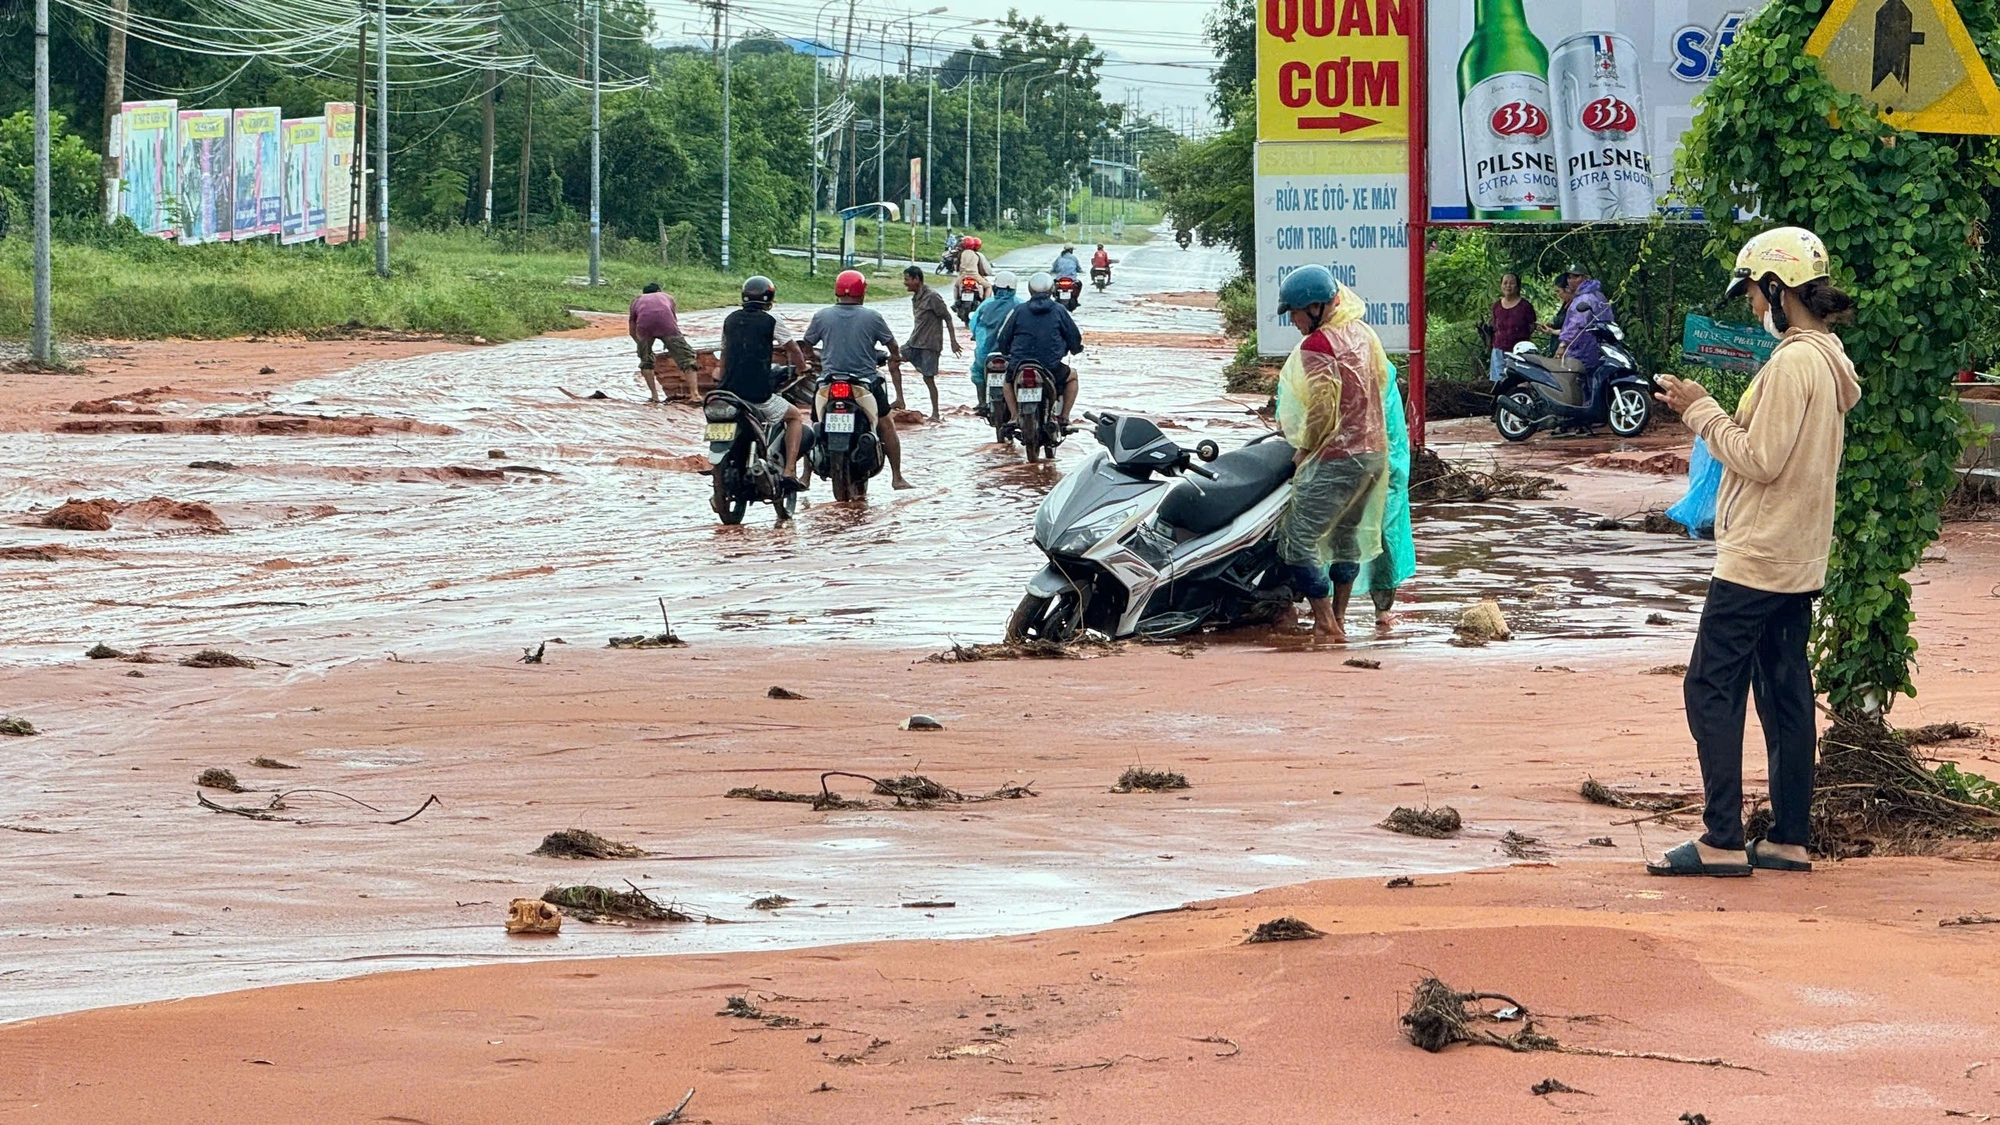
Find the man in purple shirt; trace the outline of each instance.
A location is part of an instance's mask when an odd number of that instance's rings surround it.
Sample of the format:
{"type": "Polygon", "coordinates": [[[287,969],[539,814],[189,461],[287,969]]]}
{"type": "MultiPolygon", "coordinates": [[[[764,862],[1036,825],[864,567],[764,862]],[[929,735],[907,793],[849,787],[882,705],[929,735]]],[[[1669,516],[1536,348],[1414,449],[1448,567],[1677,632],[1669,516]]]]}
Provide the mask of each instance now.
{"type": "Polygon", "coordinates": [[[675,300],[656,283],[648,283],[640,296],[632,300],[628,315],[628,330],[637,347],[641,378],[649,389],[649,403],[660,404],[666,396],[655,372],[654,342],[662,343],[686,377],[690,397],[699,399],[700,393],[696,378],[696,357],[679,328],[675,300]]]}
{"type": "Polygon", "coordinates": [[[1596,328],[1616,322],[1615,313],[1599,282],[1573,270],[1568,277],[1571,295],[1560,331],[1557,358],[1574,361],[1583,366],[1589,405],[1593,412],[1601,407],[1604,387],[1598,371],[1602,361],[1602,347],[1595,334],[1596,328]]]}

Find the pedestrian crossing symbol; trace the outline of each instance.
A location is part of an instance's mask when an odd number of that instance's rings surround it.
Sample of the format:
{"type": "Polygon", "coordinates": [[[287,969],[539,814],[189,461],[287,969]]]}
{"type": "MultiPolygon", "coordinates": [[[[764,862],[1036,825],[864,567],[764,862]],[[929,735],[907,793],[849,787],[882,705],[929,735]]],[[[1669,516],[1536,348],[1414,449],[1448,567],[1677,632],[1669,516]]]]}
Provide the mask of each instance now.
{"type": "Polygon", "coordinates": [[[1893,126],[1918,132],[2000,135],[2000,88],[1950,0],[1835,0],[1807,43],[1806,53],[1820,59],[1823,73],[1836,88],[1868,98],[1880,108],[1883,118],[1893,126]]]}

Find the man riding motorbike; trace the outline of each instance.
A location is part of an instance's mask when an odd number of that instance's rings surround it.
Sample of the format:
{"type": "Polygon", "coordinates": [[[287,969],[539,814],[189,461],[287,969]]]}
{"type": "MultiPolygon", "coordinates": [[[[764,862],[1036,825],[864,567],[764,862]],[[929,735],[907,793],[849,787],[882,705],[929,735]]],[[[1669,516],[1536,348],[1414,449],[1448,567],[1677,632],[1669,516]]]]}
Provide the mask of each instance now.
{"type": "Polygon", "coordinates": [[[991,291],[989,280],[993,272],[990,264],[981,251],[982,240],[975,236],[968,236],[961,240],[957,266],[957,272],[961,279],[969,277],[976,280],[981,301],[989,296],[991,291]]]}
{"type": "Polygon", "coordinates": [[[723,321],[719,387],[747,403],[757,420],[766,425],[780,421],[785,425],[784,482],[790,488],[802,487],[796,472],[804,420],[799,410],[777,394],[771,363],[774,347],[783,346],[796,372],[808,370],[803,353],[787,327],[771,311],[775,301],[775,284],[768,278],[760,275],[747,278],[741,289],[741,308],[730,313],[723,321]]]}
{"type": "Polygon", "coordinates": [[[899,439],[891,415],[890,402],[875,361],[876,345],[885,347],[892,375],[900,375],[901,355],[895,336],[880,313],[864,306],[867,280],[858,270],[845,270],[835,279],[836,304],[816,312],[804,336],[805,347],[819,347],[822,364],[820,385],[815,404],[816,415],[824,412],[830,375],[843,375],[868,387],[873,393],[863,400],[862,407],[874,420],[892,471],[892,485],[899,490],[913,487],[903,476],[899,439]]]}
{"type": "Polygon", "coordinates": [[[1574,361],[1583,367],[1586,392],[1586,405],[1593,417],[1604,408],[1605,381],[1600,377],[1599,369],[1603,360],[1601,345],[1595,334],[1595,329],[1616,322],[1616,315],[1599,282],[1580,272],[1571,272],[1567,278],[1570,297],[1558,340],[1559,345],[1556,358],[1574,361]]]}
{"type": "Polygon", "coordinates": [[[1009,270],[994,275],[992,296],[981,302],[972,315],[970,322],[975,345],[970,374],[976,390],[979,413],[983,416],[988,412],[988,396],[986,384],[986,374],[989,357],[996,351],[997,337],[1011,315],[1021,303],[1016,296],[1017,276],[1009,270]]]}
{"type": "MultiPolygon", "coordinates": [[[[996,341],[996,350],[1005,355],[1010,379],[1027,361],[1037,364],[1055,380],[1061,399],[1058,424],[1067,430],[1070,413],[1078,398],[1079,380],[1065,361],[1067,357],[1082,352],[1080,332],[1068,311],[1053,299],[1054,279],[1047,273],[1038,273],[1029,280],[1030,299],[1011,313],[996,341]]],[[[1009,409],[1018,411],[1011,385],[1008,392],[1009,409]]]]}
{"type": "Polygon", "coordinates": [[[1111,267],[1113,261],[1109,255],[1104,244],[1098,244],[1093,255],[1091,264],[1093,276],[1102,273],[1108,281],[1111,267]]]}
{"type": "Polygon", "coordinates": [[[1066,245],[1054,261],[1051,271],[1056,278],[1065,278],[1076,279],[1080,277],[1081,267],[1073,248],[1066,245]]]}

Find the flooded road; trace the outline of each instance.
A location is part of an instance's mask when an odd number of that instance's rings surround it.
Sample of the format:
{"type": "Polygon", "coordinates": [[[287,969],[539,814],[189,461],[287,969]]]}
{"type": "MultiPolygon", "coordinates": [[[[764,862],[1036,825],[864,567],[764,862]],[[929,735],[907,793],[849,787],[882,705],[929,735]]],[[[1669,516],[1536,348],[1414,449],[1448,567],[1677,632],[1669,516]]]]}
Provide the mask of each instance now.
{"type": "MultiPolygon", "coordinates": [[[[944,357],[944,422],[904,427],[912,492],[892,493],[882,477],[865,505],[833,505],[822,481],[793,525],[776,528],[766,507],[737,527],[720,527],[707,506],[708,479],[677,466],[702,453],[694,408],[644,406],[623,339],[542,338],[504,346],[381,362],[292,385],[256,409],[153,402],[166,421],[113,418],[112,425],[157,425],[161,433],[0,433],[0,461],[26,469],[0,483],[0,547],[56,544],[86,552],[58,563],[0,559],[0,661],[67,661],[88,645],[230,646],[308,667],[367,655],[509,651],[553,637],[589,642],[657,627],[662,598],[676,630],[690,639],[751,629],[772,642],[932,646],[995,639],[1039,558],[1028,537],[1034,511],[1056,478],[1096,449],[1081,433],[1062,446],[1056,468],[1021,465],[970,412],[966,357],[944,357]],[[157,496],[206,503],[229,531],[219,535],[173,522],[120,520],[110,532],[56,532],[21,524],[71,496],[135,501],[157,496]]],[[[1228,252],[1160,241],[1121,251],[1110,292],[1088,294],[1077,316],[1087,347],[1077,363],[1086,407],[1153,415],[1188,442],[1207,435],[1229,448],[1263,432],[1251,397],[1222,394],[1219,371],[1232,353],[1215,311],[1148,299],[1149,294],[1215,289],[1233,267],[1228,252]]],[[[1675,601],[1672,574],[1700,568],[1683,542],[1595,533],[1556,503],[1449,511],[1424,527],[1419,546],[1431,568],[1412,591],[1438,608],[1417,611],[1415,637],[1434,640],[1465,599],[1531,595],[1555,632],[1599,635],[1623,621],[1593,616],[1616,594],[1675,601]]],[[[895,279],[874,282],[870,295],[900,334],[909,327],[909,304],[895,279]]],[[[999,263],[1024,272],[1045,267],[1055,247],[1014,251],[999,263]]],[[[722,314],[717,310],[688,315],[690,336],[710,339],[722,314]]],[[[812,309],[785,307],[784,318],[801,330],[812,309]]],[[[921,380],[909,376],[910,405],[922,398],[921,380]]]]}

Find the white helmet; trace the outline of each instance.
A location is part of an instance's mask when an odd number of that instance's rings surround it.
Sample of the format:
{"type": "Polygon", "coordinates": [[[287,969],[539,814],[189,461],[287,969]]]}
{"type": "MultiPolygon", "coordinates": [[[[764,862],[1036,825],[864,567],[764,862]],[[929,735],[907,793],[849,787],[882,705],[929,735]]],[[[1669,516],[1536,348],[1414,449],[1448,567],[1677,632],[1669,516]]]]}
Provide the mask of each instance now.
{"type": "Polygon", "coordinates": [[[1793,226],[1775,228],[1754,236],[1739,251],[1727,296],[1739,296],[1751,283],[1760,283],[1767,277],[1775,277],[1784,287],[1796,289],[1811,281],[1829,276],[1828,253],[1822,240],[1808,229],[1793,226]]]}
{"type": "Polygon", "coordinates": [[[1030,278],[1029,287],[1031,295],[1045,295],[1050,293],[1054,286],[1054,279],[1049,272],[1044,271],[1037,273],[1030,278]]]}
{"type": "Polygon", "coordinates": [[[1015,273],[1008,271],[1002,271],[993,276],[992,285],[994,289],[1011,291],[1018,288],[1018,279],[1015,273]]]}

